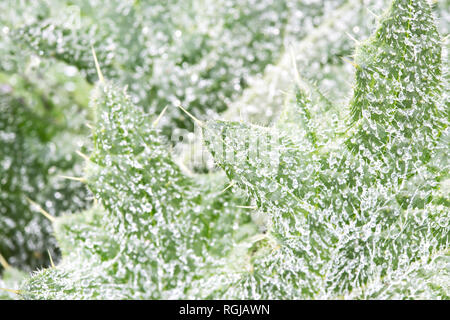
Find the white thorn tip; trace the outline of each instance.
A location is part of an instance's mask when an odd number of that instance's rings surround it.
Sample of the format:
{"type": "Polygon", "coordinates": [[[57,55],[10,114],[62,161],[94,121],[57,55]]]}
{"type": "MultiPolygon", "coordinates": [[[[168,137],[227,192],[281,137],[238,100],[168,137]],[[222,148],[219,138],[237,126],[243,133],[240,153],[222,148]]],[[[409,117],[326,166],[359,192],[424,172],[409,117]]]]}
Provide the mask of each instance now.
{"type": "Polygon", "coordinates": [[[233,186],[234,186],[234,182],[231,182],[228,186],[218,193],[220,194],[224,193],[224,192],[233,186]]]}
{"type": "Polygon", "coordinates": [[[371,14],[377,19],[379,19],[379,16],[373,12],[373,11],[368,8],[367,7],[367,11],[371,14]]]}
{"type": "Polygon", "coordinates": [[[356,43],[359,43],[359,41],[353,37],[350,33],[346,32],[345,32],[348,37],[356,43]]]}
{"type": "Polygon", "coordinates": [[[256,209],[259,207],[255,206],[236,206],[237,208],[250,209],[256,209]]]}
{"type": "Polygon", "coordinates": [[[0,288],[0,290],[1,290],[12,293],[19,295],[21,292],[19,290],[15,290],[6,288],[0,288]]]}
{"type": "Polygon", "coordinates": [[[50,252],[48,249],[47,251],[50,261],[51,267],[54,268],[55,268],[55,265],[50,252]]]}
{"type": "Polygon", "coordinates": [[[356,68],[358,68],[358,65],[354,62],[344,57],[341,57],[342,60],[350,64],[356,68]]]}
{"type": "Polygon", "coordinates": [[[84,178],[80,177],[76,177],[61,175],[58,176],[61,178],[67,179],[69,180],[78,181],[84,183],[85,183],[88,181],[84,178]]]}
{"type": "Polygon", "coordinates": [[[161,118],[162,118],[168,107],[167,105],[162,111],[157,118],[153,123],[152,126],[155,127],[157,126],[161,118]]]}
{"type": "Polygon", "coordinates": [[[50,214],[46,211],[38,204],[32,200],[30,198],[26,197],[27,201],[33,206],[35,206],[42,215],[43,215],[53,223],[56,221],[55,217],[50,214]]]}
{"type": "Polygon", "coordinates": [[[204,127],[205,126],[203,122],[198,119],[189,112],[184,108],[180,105],[178,107],[184,112],[192,119],[201,127],[204,127]]]}
{"type": "Polygon", "coordinates": [[[194,174],[181,160],[176,162],[180,168],[183,172],[190,176],[193,176],[194,174]]]}
{"type": "Polygon", "coordinates": [[[5,258],[0,254],[0,264],[6,271],[6,269],[10,269],[11,267],[5,258]]]}
{"type": "Polygon", "coordinates": [[[98,76],[101,83],[104,83],[104,78],[99,65],[98,60],[96,55],[95,50],[93,46],[91,46],[92,53],[94,58],[94,61],[98,76]]]}
{"type": "Polygon", "coordinates": [[[81,157],[87,161],[91,161],[90,160],[88,156],[84,154],[80,151],[77,150],[76,153],[81,157]]]}

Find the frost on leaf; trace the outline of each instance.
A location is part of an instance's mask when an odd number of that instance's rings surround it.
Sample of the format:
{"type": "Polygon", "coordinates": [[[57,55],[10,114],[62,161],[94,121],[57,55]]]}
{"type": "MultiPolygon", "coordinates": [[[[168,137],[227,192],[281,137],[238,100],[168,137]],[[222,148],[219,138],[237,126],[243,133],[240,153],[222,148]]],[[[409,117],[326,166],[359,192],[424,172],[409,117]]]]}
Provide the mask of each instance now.
{"type": "MultiPolygon", "coordinates": [[[[256,199],[257,209],[264,210],[271,218],[271,232],[281,248],[262,255],[251,273],[236,280],[232,295],[243,298],[347,297],[395,297],[425,294],[429,297],[448,297],[448,286],[433,286],[431,279],[435,280],[432,269],[425,278],[422,263],[445,259],[448,254],[449,214],[448,205],[443,204],[438,182],[447,174],[438,170],[446,167],[444,156],[431,163],[431,155],[440,153],[443,147],[441,138],[447,127],[444,104],[441,93],[441,45],[427,1],[393,1],[372,38],[358,47],[356,55],[357,70],[354,97],[351,103],[351,122],[347,133],[335,132],[335,138],[320,149],[311,148],[312,126],[304,109],[289,117],[280,117],[294,138],[288,139],[275,128],[262,128],[238,123],[210,122],[205,129],[205,140],[218,164],[223,168],[229,177],[256,199]],[[259,149],[252,153],[242,136],[264,142],[267,135],[277,137],[269,149],[259,149]],[[409,275],[417,277],[417,281],[391,283],[392,279],[407,279],[409,275]],[[280,164],[270,171],[272,160],[278,157],[280,164]],[[302,129],[292,128],[292,122],[302,124],[302,129]],[[430,281],[429,285],[422,285],[420,281],[430,281]],[[297,146],[293,141],[302,141],[297,146]]],[[[436,279],[443,268],[441,262],[436,270],[436,279]]],[[[299,106],[308,106],[304,99],[299,106]]]]}
{"type": "Polygon", "coordinates": [[[34,276],[25,286],[24,296],[28,298],[170,298],[183,298],[191,288],[192,282],[224,264],[232,243],[236,240],[234,233],[238,226],[249,221],[233,204],[231,191],[217,199],[221,187],[204,181],[200,177],[196,182],[182,173],[169,154],[169,149],[160,132],[137,106],[132,103],[125,91],[107,82],[98,86],[92,102],[96,125],[93,130],[93,149],[86,168],[87,184],[99,202],[99,206],[77,215],[57,219],[55,223],[56,235],[63,253],[63,261],[55,268],[47,269],[34,276]]]}
{"type": "MultiPolygon", "coordinates": [[[[313,0],[307,1],[273,0],[256,1],[252,0],[218,0],[211,2],[200,0],[185,2],[176,1],[171,3],[122,1],[114,0],[106,4],[96,1],[47,1],[50,5],[34,5],[42,11],[38,19],[22,22],[13,32],[16,36],[15,41],[46,59],[56,59],[77,67],[91,83],[95,80],[95,72],[90,54],[91,44],[96,48],[99,60],[107,77],[116,80],[122,85],[128,85],[133,101],[151,113],[158,113],[169,104],[189,105],[192,113],[198,117],[211,116],[227,109],[230,103],[240,97],[243,90],[250,85],[250,78],[262,76],[266,68],[278,60],[285,44],[305,38],[317,25],[325,21],[331,12],[347,4],[348,0],[313,0]],[[79,7],[79,26],[70,26],[61,16],[60,8],[68,4],[79,7]]],[[[170,126],[193,128],[190,120],[177,109],[169,108],[166,116],[172,122],[164,121],[165,132],[171,130],[170,126]]]]}
{"type": "Polygon", "coordinates": [[[217,162],[231,181],[231,187],[217,174],[188,176],[181,171],[173,159],[161,132],[134,103],[125,91],[109,82],[98,84],[92,103],[94,116],[93,147],[86,168],[85,180],[99,203],[91,209],[75,216],[58,218],[55,223],[56,236],[61,244],[63,259],[59,265],[36,273],[21,287],[24,298],[140,299],[145,298],[230,298],[253,299],[335,298],[448,298],[449,217],[447,156],[448,152],[448,120],[442,81],[441,43],[427,1],[394,0],[373,36],[356,49],[356,83],[346,122],[338,123],[329,120],[337,108],[323,109],[315,107],[316,100],[296,82],[296,100],[289,101],[275,127],[264,127],[238,122],[215,121],[201,122],[205,142],[217,162]],[[244,210],[253,210],[252,216],[263,221],[262,228],[256,228],[244,210]],[[249,199],[235,193],[236,187],[243,191],[249,199]]]}

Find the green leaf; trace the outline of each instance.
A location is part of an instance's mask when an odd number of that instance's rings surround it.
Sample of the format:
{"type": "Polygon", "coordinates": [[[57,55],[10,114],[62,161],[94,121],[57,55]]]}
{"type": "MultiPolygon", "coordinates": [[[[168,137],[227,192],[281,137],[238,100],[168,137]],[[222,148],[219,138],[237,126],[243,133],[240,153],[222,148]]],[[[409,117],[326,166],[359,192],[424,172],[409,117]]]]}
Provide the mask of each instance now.
{"type": "Polygon", "coordinates": [[[355,61],[357,68],[356,81],[347,132],[339,132],[342,123],[326,131],[320,117],[332,115],[316,104],[303,89],[297,88],[296,101],[287,101],[284,113],[275,127],[263,127],[244,123],[212,120],[201,124],[205,143],[215,159],[232,183],[230,188],[220,174],[187,175],[178,167],[161,132],[123,89],[107,81],[98,85],[92,103],[94,116],[93,145],[86,167],[85,180],[99,202],[92,209],[70,217],[57,218],[55,222],[56,237],[61,243],[63,258],[58,266],[35,273],[21,288],[22,297],[34,299],[150,299],[219,298],[262,299],[335,298],[419,298],[448,299],[448,259],[450,220],[448,204],[447,142],[448,133],[442,77],[441,42],[436,30],[430,8],[426,1],[394,0],[371,38],[358,47],[355,61]],[[263,217],[262,229],[249,219],[263,217]],[[237,194],[235,187],[243,191],[245,195],[237,194]]]}
{"type": "MultiPolygon", "coordinates": [[[[217,162],[233,180],[253,197],[257,206],[272,218],[271,234],[278,240],[281,247],[278,254],[267,254],[255,264],[255,270],[240,277],[234,284],[234,295],[240,298],[266,298],[333,297],[344,296],[371,283],[384,283],[380,279],[394,278],[395,274],[406,274],[417,261],[434,260],[434,253],[448,249],[449,219],[448,206],[427,206],[437,196],[437,182],[441,174],[432,170],[428,163],[432,152],[437,152],[441,133],[447,125],[441,97],[441,69],[440,42],[428,4],[424,1],[399,1],[394,1],[382,20],[374,36],[357,49],[357,73],[354,97],[351,103],[353,121],[346,141],[338,137],[318,154],[304,140],[295,142],[274,128],[263,128],[239,123],[215,121],[208,123],[204,132],[205,141],[217,162]],[[270,148],[262,148],[255,141],[271,140],[270,148]],[[298,275],[303,269],[300,278],[294,277],[288,270],[298,275]],[[299,291],[292,290],[301,282],[299,291]],[[347,145],[353,153],[346,152],[347,145]]],[[[297,114],[283,115],[278,125],[295,136],[301,128],[306,138],[311,129],[305,109],[309,102],[302,100],[297,114]]],[[[436,297],[445,298],[449,293],[429,285],[436,297]]],[[[396,290],[409,295],[404,287],[396,290]]]]}
{"type": "Polygon", "coordinates": [[[63,253],[63,261],[55,268],[44,270],[31,278],[24,287],[24,298],[64,299],[71,298],[93,299],[98,298],[180,298],[185,297],[193,282],[224,263],[223,258],[227,255],[235,240],[233,236],[235,227],[249,222],[248,216],[232,204],[242,200],[228,191],[228,196],[217,197],[223,186],[204,182],[200,185],[191,178],[184,175],[172,159],[167,146],[159,130],[153,126],[140,109],[132,103],[126,92],[107,82],[99,85],[92,101],[95,117],[95,126],[93,130],[93,149],[86,168],[86,179],[89,187],[102,206],[74,216],[56,219],[55,231],[63,253]]]}
{"type": "Polygon", "coordinates": [[[349,139],[349,147],[368,158],[381,159],[391,165],[398,159],[427,162],[445,123],[445,116],[448,112],[441,102],[442,83],[441,40],[436,28],[430,8],[426,1],[393,1],[390,11],[380,21],[380,26],[373,36],[359,46],[355,55],[355,61],[357,65],[355,90],[351,106],[351,122],[355,132],[349,139]]]}

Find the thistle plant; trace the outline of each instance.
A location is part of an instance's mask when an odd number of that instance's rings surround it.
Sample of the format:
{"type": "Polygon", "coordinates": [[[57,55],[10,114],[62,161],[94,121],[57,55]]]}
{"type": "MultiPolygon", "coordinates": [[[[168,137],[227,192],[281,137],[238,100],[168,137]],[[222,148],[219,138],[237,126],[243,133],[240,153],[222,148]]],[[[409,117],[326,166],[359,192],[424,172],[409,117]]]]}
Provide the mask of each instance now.
{"type": "Polygon", "coordinates": [[[17,294],[26,299],[179,299],[187,298],[290,299],[344,298],[351,299],[448,299],[450,294],[449,273],[450,254],[449,250],[448,103],[442,58],[442,45],[429,4],[424,0],[393,0],[389,8],[380,18],[378,27],[371,37],[358,45],[354,57],[355,83],[346,118],[334,117],[337,107],[318,108],[317,93],[296,73],[294,99],[288,100],[275,125],[266,127],[243,122],[218,120],[200,121],[184,108],[180,108],[202,128],[204,142],[227,179],[219,172],[200,175],[187,172],[175,161],[160,126],[165,112],[149,119],[123,87],[103,76],[97,63],[98,81],[91,100],[93,117],[92,147],[85,156],[85,173],[82,178],[96,198],[96,204],[89,210],[52,219],[55,234],[62,252],[62,261],[55,266],[36,272],[22,283],[17,294]],[[249,214],[261,217],[259,227],[249,214]]]}
{"type": "MultiPolygon", "coordinates": [[[[159,113],[168,105],[189,105],[191,113],[200,118],[212,116],[227,109],[228,105],[240,96],[242,90],[248,86],[248,79],[263,73],[267,65],[276,62],[282,51],[283,44],[294,39],[302,39],[331,12],[348,0],[325,1],[321,0],[307,1],[267,0],[256,3],[252,0],[238,1],[213,1],[196,0],[187,2],[177,1],[162,4],[157,1],[109,1],[107,5],[101,2],[73,1],[47,1],[47,5],[41,5],[42,17],[14,30],[13,35],[16,42],[45,58],[52,58],[77,67],[91,84],[96,80],[95,70],[89,48],[94,45],[103,72],[108,78],[128,87],[134,102],[151,114],[159,113]],[[60,14],[58,10],[64,3],[79,6],[80,24],[75,27],[67,26],[65,21],[54,20],[60,14]]],[[[192,122],[178,108],[169,108],[162,123],[165,134],[170,135],[175,128],[192,128],[192,122]]]]}
{"type": "MultiPolygon", "coordinates": [[[[252,1],[216,2],[194,1],[188,4],[176,1],[165,7],[158,2],[113,1],[107,4],[93,1],[24,1],[8,0],[0,3],[0,10],[4,13],[0,19],[0,80],[1,102],[0,145],[2,150],[0,172],[1,180],[0,251],[12,265],[28,271],[49,265],[48,249],[57,261],[58,253],[50,224],[39,213],[38,207],[26,199],[30,198],[53,216],[84,209],[91,200],[79,181],[63,179],[59,176],[79,176],[82,158],[74,154],[81,145],[89,143],[86,130],[91,116],[86,111],[88,92],[97,77],[90,49],[94,45],[103,71],[107,77],[129,87],[133,100],[152,113],[158,112],[176,100],[189,104],[192,112],[199,114],[210,114],[225,108],[229,100],[234,99],[245,85],[247,74],[257,75],[280,53],[286,27],[301,38],[307,33],[304,25],[311,24],[312,19],[320,20],[333,6],[325,5],[322,0],[305,4],[282,1],[265,1],[257,6],[251,6],[252,1]],[[307,10],[311,13],[299,19],[293,19],[297,10],[307,10]],[[260,25],[249,32],[250,26],[260,25]]],[[[169,108],[161,122],[166,134],[190,124],[177,108],[169,108]]]]}
{"type": "MultiPolygon", "coordinates": [[[[224,186],[206,182],[200,185],[196,181],[182,173],[171,157],[161,132],[156,126],[159,119],[151,123],[139,108],[133,104],[126,92],[107,81],[98,84],[92,103],[95,118],[93,133],[93,150],[88,160],[85,179],[90,189],[101,204],[82,214],[58,218],[54,222],[56,235],[63,254],[63,259],[59,267],[47,269],[29,280],[23,292],[26,298],[81,298],[85,299],[102,298],[152,298],[183,297],[190,288],[193,280],[227,263],[226,257],[232,243],[239,240],[239,235],[234,236],[236,227],[249,222],[249,216],[235,206],[240,201],[228,191],[221,192],[224,186]],[[92,266],[92,272],[86,272],[85,265],[92,266]]],[[[207,181],[220,179],[210,176],[207,181]]]]}
{"type": "Polygon", "coordinates": [[[243,123],[214,121],[208,124],[205,135],[214,157],[230,178],[247,191],[271,219],[271,235],[281,248],[256,260],[253,274],[238,280],[232,287],[234,296],[246,298],[249,292],[258,292],[257,298],[334,297],[387,298],[448,298],[448,281],[438,282],[448,274],[448,240],[449,231],[448,198],[448,142],[442,138],[448,134],[448,103],[442,93],[441,40],[436,29],[427,1],[399,1],[392,3],[374,35],[358,47],[355,55],[356,79],[349,120],[345,130],[336,130],[331,141],[319,126],[320,115],[315,119],[310,115],[311,104],[299,85],[297,93],[297,114],[280,118],[281,129],[259,127],[243,123]],[[248,141],[268,139],[279,143],[259,152],[248,152],[248,141]],[[216,153],[218,141],[226,141],[227,152],[216,153]],[[273,154],[278,154],[279,164],[268,170],[273,154]],[[291,128],[300,123],[298,130],[291,128]]]}

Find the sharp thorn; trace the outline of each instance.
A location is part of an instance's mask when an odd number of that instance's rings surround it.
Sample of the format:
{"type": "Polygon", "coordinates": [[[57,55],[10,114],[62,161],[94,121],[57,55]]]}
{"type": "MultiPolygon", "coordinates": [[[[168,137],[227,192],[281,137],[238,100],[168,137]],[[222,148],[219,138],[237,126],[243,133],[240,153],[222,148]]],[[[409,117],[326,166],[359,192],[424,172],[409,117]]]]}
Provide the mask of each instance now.
{"type": "Polygon", "coordinates": [[[6,269],[10,269],[11,267],[5,258],[0,254],[0,264],[6,271],[6,269]]]}
{"type": "Polygon", "coordinates": [[[346,32],[345,32],[348,37],[356,43],[359,43],[359,41],[353,37],[350,33],[346,32]]]}
{"type": "Polygon", "coordinates": [[[259,207],[255,206],[236,206],[237,208],[252,209],[256,209],[259,207]]]}
{"type": "Polygon", "coordinates": [[[55,265],[50,252],[51,251],[47,250],[50,261],[51,267],[54,268],[55,268],[55,265]]]}
{"type": "Polygon", "coordinates": [[[19,295],[21,294],[21,291],[17,290],[10,289],[4,288],[0,288],[0,290],[1,290],[12,293],[19,295]]]}
{"type": "Polygon", "coordinates": [[[368,8],[367,7],[367,11],[371,14],[377,19],[379,19],[379,16],[373,12],[373,11],[368,8]]]}
{"type": "Polygon", "coordinates": [[[176,162],[182,171],[188,175],[192,176],[195,174],[186,166],[185,165],[181,160],[176,162]]]}
{"type": "Polygon", "coordinates": [[[90,160],[88,156],[84,154],[80,151],[77,150],[76,153],[81,157],[87,161],[91,161],[90,160]]]}
{"type": "Polygon", "coordinates": [[[281,89],[278,91],[284,95],[288,96],[292,95],[292,92],[288,92],[284,90],[281,89]]]}
{"type": "Polygon", "coordinates": [[[356,68],[360,67],[354,62],[344,57],[341,57],[342,60],[348,63],[349,63],[356,68]]]}
{"type": "Polygon", "coordinates": [[[46,211],[38,204],[32,200],[30,198],[26,197],[27,201],[32,205],[36,207],[41,214],[43,215],[53,223],[56,221],[55,217],[50,214],[46,211]]]}
{"type": "Polygon", "coordinates": [[[96,54],[93,46],[91,46],[92,52],[94,59],[95,65],[99,79],[100,82],[103,83],[104,83],[104,78],[102,73],[100,69],[96,54]]]}
{"type": "Polygon", "coordinates": [[[221,191],[220,190],[219,194],[225,193],[224,192],[233,186],[234,186],[234,181],[232,182],[225,188],[221,191]]]}
{"type": "Polygon", "coordinates": [[[178,107],[184,112],[197,123],[200,127],[204,127],[205,125],[205,124],[190,113],[184,108],[180,105],[178,107]]]}
{"type": "Polygon", "coordinates": [[[76,177],[61,175],[58,176],[61,178],[67,179],[69,180],[78,181],[84,183],[85,183],[88,181],[84,178],[80,177],[76,177]]]}
{"type": "Polygon", "coordinates": [[[153,123],[152,126],[155,127],[156,127],[162,117],[166,111],[168,107],[167,105],[162,111],[157,118],[153,123]]]}

